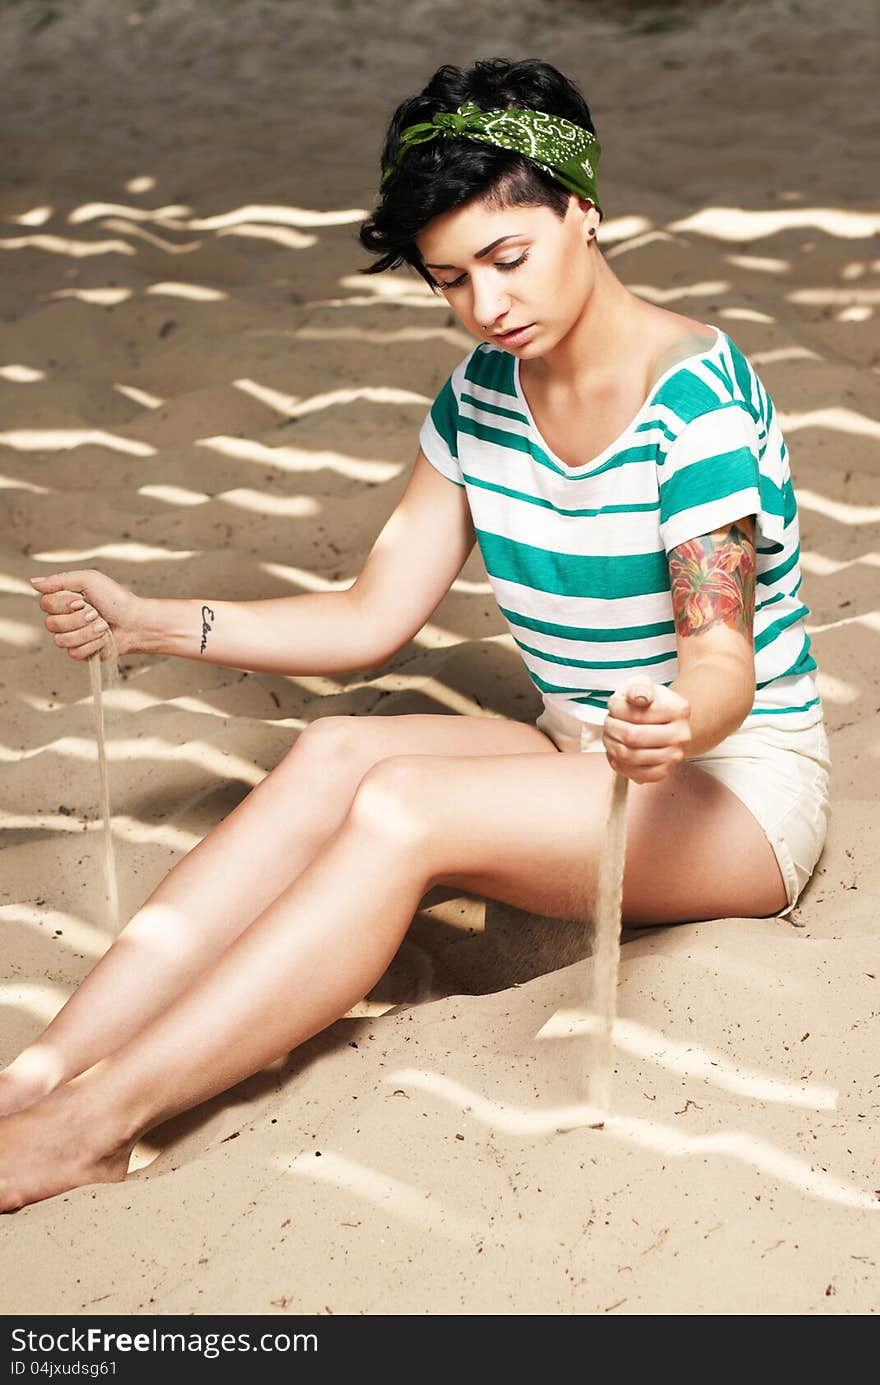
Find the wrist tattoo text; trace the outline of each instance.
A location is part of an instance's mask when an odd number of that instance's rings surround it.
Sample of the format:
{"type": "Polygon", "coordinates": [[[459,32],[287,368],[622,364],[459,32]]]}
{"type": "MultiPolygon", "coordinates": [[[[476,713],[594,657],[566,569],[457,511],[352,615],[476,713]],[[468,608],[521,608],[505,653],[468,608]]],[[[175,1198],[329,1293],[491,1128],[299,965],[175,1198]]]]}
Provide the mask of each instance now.
{"type": "Polygon", "coordinates": [[[200,649],[199,653],[205,653],[207,636],[212,627],[209,622],[215,619],[214,613],[208,606],[204,605],[201,612],[202,616],[202,633],[200,649]]]}

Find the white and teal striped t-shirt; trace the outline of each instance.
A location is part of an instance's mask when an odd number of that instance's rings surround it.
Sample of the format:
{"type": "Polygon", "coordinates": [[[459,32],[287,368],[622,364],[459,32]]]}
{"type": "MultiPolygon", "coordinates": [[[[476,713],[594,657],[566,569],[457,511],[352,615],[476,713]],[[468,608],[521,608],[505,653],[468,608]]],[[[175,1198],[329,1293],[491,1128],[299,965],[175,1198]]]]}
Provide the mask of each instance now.
{"type": "Polygon", "coordinates": [[[748,515],[756,515],[755,701],[747,723],[806,727],[822,717],[800,590],[798,519],[786,448],[771,399],[748,361],[725,333],[716,328],[716,344],[675,364],[654,383],[648,398],[624,432],[598,456],[574,468],[561,463],[541,437],[520,386],[518,358],[489,344],[478,345],[453,373],[437,397],[421,429],[420,444],[429,461],[450,480],[465,488],[480,548],[497,601],[543,700],[588,722],[602,722],[610,693],[640,669],[666,685],[677,676],[677,659],[667,555],[676,545],[748,515]]]}

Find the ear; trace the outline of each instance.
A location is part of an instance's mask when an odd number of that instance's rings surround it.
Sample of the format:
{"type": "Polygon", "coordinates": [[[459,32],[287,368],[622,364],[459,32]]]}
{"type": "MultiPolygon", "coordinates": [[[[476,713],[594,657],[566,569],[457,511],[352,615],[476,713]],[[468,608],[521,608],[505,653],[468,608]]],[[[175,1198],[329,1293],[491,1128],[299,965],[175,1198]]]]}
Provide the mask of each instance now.
{"type": "Polygon", "coordinates": [[[577,210],[577,214],[581,221],[583,237],[588,242],[596,238],[600,221],[599,212],[591,201],[577,195],[573,194],[573,201],[577,210]]]}

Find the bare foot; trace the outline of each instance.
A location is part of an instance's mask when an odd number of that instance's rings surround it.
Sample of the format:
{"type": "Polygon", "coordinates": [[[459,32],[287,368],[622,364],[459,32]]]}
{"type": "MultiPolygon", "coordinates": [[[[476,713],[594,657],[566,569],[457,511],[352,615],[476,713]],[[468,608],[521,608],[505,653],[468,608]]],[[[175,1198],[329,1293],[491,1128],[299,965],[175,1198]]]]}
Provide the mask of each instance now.
{"type": "Polygon", "coordinates": [[[59,1075],[56,1071],[57,1063],[44,1054],[26,1049],[16,1059],[0,1072],[0,1118],[30,1107],[53,1091],[59,1082],[59,1075]]]}
{"type": "Polygon", "coordinates": [[[100,1133],[101,1122],[72,1088],[64,1086],[24,1110],[0,1120],[0,1212],[8,1212],[87,1184],[124,1181],[135,1139],[109,1140],[100,1133]]]}

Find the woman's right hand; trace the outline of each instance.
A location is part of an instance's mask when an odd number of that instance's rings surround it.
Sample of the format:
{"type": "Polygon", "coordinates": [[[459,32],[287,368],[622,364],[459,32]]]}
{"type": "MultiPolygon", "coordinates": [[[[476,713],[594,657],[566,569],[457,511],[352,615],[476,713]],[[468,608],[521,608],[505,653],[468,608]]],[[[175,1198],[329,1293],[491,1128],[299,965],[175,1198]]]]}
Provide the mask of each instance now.
{"type": "Polygon", "coordinates": [[[119,656],[139,649],[138,634],[140,599],[111,578],[96,570],[82,570],[29,579],[35,590],[41,594],[40,607],[46,614],[45,625],[58,647],[66,651],[71,658],[82,661],[99,652],[106,659],[115,648],[119,656]]]}

